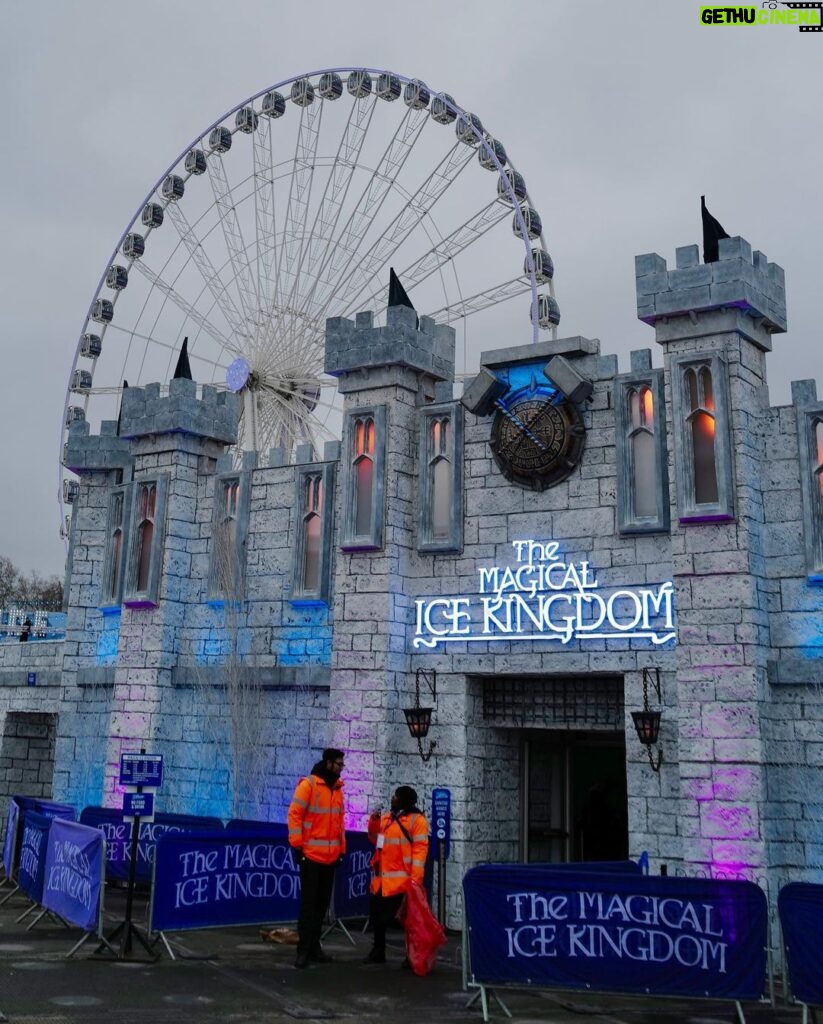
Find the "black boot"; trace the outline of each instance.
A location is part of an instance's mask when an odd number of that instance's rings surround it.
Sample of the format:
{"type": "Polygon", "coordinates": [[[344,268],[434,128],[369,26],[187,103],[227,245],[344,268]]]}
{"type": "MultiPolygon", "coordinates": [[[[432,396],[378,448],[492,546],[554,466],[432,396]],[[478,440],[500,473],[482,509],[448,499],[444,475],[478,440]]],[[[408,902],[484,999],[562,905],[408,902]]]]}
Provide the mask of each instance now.
{"type": "Polygon", "coordinates": [[[363,964],[386,964],[386,954],[373,948],[363,960],[363,964]]]}

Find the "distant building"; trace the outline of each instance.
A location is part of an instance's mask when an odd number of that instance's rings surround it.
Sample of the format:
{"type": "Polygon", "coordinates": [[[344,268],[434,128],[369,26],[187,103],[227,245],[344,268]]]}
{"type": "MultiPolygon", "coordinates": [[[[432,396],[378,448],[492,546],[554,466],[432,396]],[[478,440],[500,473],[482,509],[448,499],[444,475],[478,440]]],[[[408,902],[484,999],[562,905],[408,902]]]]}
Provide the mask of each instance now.
{"type": "Polygon", "coordinates": [[[35,719],[55,755],[43,747],[36,777],[50,779],[54,798],[79,804],[116,803],[118,753],[141,746],[165,756],[165,781],[157,806],[170,811],[283,819],[294,781],[325,744],[344,748],[350,826],[363,828],[367,811],[401,781],[428,797],[434,784],[452,789],[452,878],[477,861],[615,859],[648,851],[653,870],[752,877],[772,889],[785,879],[823,879],[823,543],[823,405],[813,381],[794,382],[790,407],[769,407],[764,356],[786,324],[783,271],[741,238],[721,239],[719,261],[700,265],[696,245],[678,249],[675,269],[654,253],[636,258],[638,317],[653,327],[663,360],[656,369],[649,349],[633,352],[628,373],[593,340],[577,337],[484,353],[480,375],[453,401],[454,333],[405,307],[389,308],[387,327],[375,328],[371,312],[327,322],[326,370],[337,378],[344,401],[344,436],[317,454],[304,445],[291,460],[279,449],[236,468],[224,452],[236,437],[237,397],[182,379],[124,392],[119,435],[113,422],[92,437],[83,422],[73,425],[64,461],[80,478],[70,545],[67,637],[62,645],[7,645],[0,675],[0,759],[6,792],[27,792],[20,724],[35,719]],[[643,749],[631,713],[644,711],[644,682],[647,710],[661,712],[658,742],[643,749]],[[429,735],[413,739],[402,711],[421,705],[433,708],[429,735]],[[25,684],[37,656],[44,659],[36,687],[25,684]]]}

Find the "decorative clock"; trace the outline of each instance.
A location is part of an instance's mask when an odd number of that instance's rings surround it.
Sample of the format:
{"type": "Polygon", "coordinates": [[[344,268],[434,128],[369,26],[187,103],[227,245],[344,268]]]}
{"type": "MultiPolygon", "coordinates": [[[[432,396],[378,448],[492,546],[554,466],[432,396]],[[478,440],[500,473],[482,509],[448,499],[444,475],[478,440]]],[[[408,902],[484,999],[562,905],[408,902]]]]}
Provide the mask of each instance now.
{"type": "Polygon", "coordinates": [[[492,427],[490,444],[496,463],[506,478],[519,485],[534,490],[543,490],[565,480],[579,464],[585,441],[585,429],[582,417],[576,405],[557,391],[530,386],[513,392],[495,403],[497,409],[492,427]]]}

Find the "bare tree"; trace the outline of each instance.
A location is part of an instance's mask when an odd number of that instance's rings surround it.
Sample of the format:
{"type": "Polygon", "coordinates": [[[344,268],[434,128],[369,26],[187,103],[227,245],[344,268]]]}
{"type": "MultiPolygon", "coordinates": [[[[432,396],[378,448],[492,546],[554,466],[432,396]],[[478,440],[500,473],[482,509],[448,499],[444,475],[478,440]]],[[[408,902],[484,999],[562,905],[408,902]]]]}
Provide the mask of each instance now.
{"type": "Polygon", "coordinates": [[[208,657],[195,659],[195,683],[198,693],[198,711],[201,715],[208,740],[224,753],[230,774],[232,813],[237,817],[257,818],[262,816],[266,803],[270,728],[264,711],[261,672],[261,659],[265,652],[256,648],[252,631],[245,625],[242,600],[243,588],[242,565],[235,541],[234,521],[217,524],[213,537],[212,590],[222,598],[222,626],[218,648],[208,657]]]}
{"type": "Polygon", "coordinates": [[[62,607],[63,595],[63,583],[57,576],[43,577],[34,571],[26,573],[18,569],[10,559],[0,555],[0,608],[16,606],[28,609],[58,610],[62,607]]]}

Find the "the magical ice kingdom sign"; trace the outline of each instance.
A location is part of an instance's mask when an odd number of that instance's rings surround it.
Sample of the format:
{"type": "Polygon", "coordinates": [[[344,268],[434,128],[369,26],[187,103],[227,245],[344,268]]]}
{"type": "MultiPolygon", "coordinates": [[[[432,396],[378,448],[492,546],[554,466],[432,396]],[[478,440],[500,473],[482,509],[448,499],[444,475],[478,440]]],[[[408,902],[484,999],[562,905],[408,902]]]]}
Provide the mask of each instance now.
{"type": "Polygon", "coordinates": [[[566,645],[573,640],[644,639],[659,645],[675,639],[673,585],[670,581],[651,586],[600,587],[593,568],[587,561],[564,561],[557,542],[513,541],[514,565],[479,568],[479,588],[477,594],[416,599],[414,647],[436,648],[439,643],[554,640],[566,645]]]}

